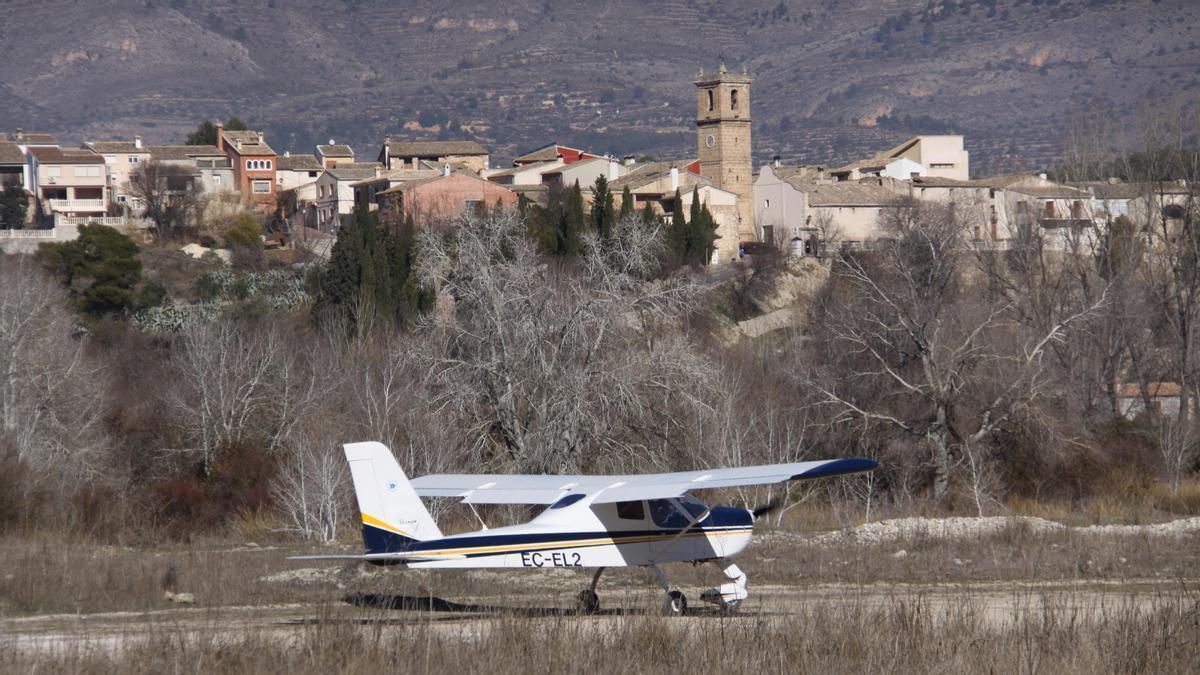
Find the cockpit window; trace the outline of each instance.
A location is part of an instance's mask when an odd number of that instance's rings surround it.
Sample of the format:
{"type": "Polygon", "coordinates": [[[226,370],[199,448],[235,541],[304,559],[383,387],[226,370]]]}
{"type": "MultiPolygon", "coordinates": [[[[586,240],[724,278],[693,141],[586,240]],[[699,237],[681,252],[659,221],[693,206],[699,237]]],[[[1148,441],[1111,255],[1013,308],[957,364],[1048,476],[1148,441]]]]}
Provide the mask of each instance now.
{"type": "Polygon", "coordinates": [[[664,528],[685,528],[691,519],[677,507],[674,500],[662,499],[648,501],[652,520],[658,526],[664,528]]]}
{"type": "Polygon", "coordinates": [[[645,511],[642,501],[627,501],[623,502],[617,502],[616,507],[618,517],[622,519],[635,520],[644,520],[645,516],[645,511]]]}

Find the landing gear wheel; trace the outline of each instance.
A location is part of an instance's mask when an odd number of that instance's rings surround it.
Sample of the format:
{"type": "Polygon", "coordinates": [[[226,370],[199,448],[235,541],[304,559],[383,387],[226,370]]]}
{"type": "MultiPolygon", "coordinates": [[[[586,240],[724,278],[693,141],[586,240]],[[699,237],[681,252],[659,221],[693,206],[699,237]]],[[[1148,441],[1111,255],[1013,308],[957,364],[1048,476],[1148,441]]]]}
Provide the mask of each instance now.
{"type": "Polygon", "coordinates": [[[672,590],[667,593],[667,596],[662,606],[662,614],[669,616],[678,616],[685,613],[687,605],[687,601],[685,595],[681,592],[677,590],[672,590]]]}
{"type": "Polygon", "coordinates": [[[599,610],[600,606],[598,595],[593,591],[589,589],[585,589],[578,594],[576,607],[578,612],[582,614],[594,614],[599,610]]]}

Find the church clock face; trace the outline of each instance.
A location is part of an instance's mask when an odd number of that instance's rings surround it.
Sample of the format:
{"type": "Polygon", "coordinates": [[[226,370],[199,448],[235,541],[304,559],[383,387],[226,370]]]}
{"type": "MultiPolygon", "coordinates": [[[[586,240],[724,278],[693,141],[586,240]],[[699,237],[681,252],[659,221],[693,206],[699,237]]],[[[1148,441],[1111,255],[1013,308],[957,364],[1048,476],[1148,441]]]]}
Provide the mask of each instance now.
{"type": "Polygon", "coordinates": [[[714,147],[715,143],[715,137],[711,134],[706,137],[705,141],[705,145],[710,148],[714,147]]]}

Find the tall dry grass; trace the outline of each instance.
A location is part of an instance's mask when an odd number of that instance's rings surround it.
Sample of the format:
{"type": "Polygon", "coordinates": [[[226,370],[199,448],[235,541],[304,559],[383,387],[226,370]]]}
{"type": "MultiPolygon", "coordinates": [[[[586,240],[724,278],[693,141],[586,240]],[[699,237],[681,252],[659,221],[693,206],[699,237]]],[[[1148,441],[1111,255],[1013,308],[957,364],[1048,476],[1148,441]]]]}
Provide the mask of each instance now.
{"type": "Polygon", "coordinates": [[[1200,622],[1195,597],[1160,598],[1147,605],[1123,603],[1085,620],[1072,600],[997,616],[985,604],[966,599],[941,607],[917,599],[879,605],[827,602],[802,606],[793,613],[669,618],[637,614],[598,618],[566,615],[539,617],[503,616],[445,621],[368,612],[353,621],[326,614],[298,626],[265,625],[233,633],[214,624],[190,628],[166,622],[138,625],[136,636],[97,635],[93,641],[35,646],[0,639],[0,670],[8,672],[111,673],[221,672],[232,673],[486,672],[492,675],[571,672],[626,673],[842,672],[951,673],[1190,673],[1200,661],[1200,622]]]}

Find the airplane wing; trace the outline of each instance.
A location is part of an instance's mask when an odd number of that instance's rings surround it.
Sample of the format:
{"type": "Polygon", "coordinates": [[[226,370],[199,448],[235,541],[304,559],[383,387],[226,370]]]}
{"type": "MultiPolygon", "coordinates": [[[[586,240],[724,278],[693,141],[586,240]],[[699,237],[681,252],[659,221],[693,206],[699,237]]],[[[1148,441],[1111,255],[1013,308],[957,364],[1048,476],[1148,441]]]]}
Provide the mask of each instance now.
{"type": "Polygon", "coordinates": [[[433,474],[412,479],[411,485],[419,496],[444,497],[459,497],[466,503],[487,504],[552,504],[568,494],[596,495],[591,503],[600,503],[677,497],[691,490],[766,484],[871,471],[879,465],[874,460],[856,457],[840,459],[656,474],[624,475],[515,475],[493,474],[433,474]]]}

